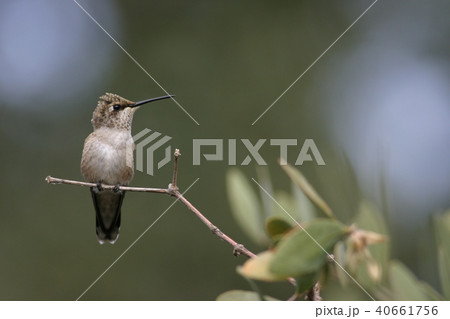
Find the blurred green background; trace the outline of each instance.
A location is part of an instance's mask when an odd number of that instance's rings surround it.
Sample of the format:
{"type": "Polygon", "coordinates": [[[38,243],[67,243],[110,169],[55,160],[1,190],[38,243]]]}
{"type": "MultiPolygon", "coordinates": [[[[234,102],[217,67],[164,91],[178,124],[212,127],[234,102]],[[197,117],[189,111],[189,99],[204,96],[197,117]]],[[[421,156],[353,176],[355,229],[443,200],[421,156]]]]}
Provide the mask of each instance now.
{"type": "MultiPolygon", "coordinates": [[[[255,252],[263,250],[250,242],[231,217],[225,189],[226,162],[203,162],[200,166],[192,166],[192,138],[250,139],[254,143],[259,139],[283,138],[298,139],[300,146],[305,138],[313,138],[327,165],[321,167],[307,161],[300,169],[345,222],[349,221],[360,198],[365,197],[377,203],[389,222],[394,257],[399,258],[422,279],[437,287],[435,250],[429,214],[450,207],[450,85],[449,1],[379,1],[253,126],[254,121],[295,80],[371,5],[372,1],[152,1],[79,1],[83,7],[198,121],[198,126],[171,101],[159,102],[139,110],[134,119],[133,134],[147,127],[172,137],[170,144],[181,149],[179,181],[181,191],[200,178],[185,196],[225,233],[255,252]],[[355,177],[342,169],[348,158],[355,170],[355,177]],[[381,195],[383,188],[388,195],[384,204],[381,195]]],[[[47,185],[44,180],[47,175],[81,181],[79,166],[84,139],[92,130],[90,120],[99,96],[106,92],[113,92],[135,101],[162,95],[162,90],[72,1],[0,1],[0,189],[0,300],[73,300],[79,297],[172,202],[171,198],[158,195],[129,193],[124,203],[120,237],[115,245],[99,245],[96,239],[94,212],[88,188],[64,185],[47,185]]],[[[212,300],[226,289],[250,289],[248,282],[235,272],[235,267],[245,261],[244,257],[234,258],[230,247],[216,238],[182,205],[176,204],[83,296],[82,300],[212,300]]],[[[277,188],[290,190],[290,183],[276,163],[280,151],[266,143],[261,151],[277,188]]],[[[132,186],[167,187],[173,168],[167,164],[152,177],[137,171],[132,186]]],[[[288,284],[270,285],[271,295],[284,299],[291,293],[288,284]]],[[[253,160],[248,166],[238,166],[249,178],[257,176],[253,160]]],[[[289,148],[288,161],[294,163],[300,149],[289,148]]],[[[238,164],[247,156],[243,146],[238,144],[238,164]]]]}

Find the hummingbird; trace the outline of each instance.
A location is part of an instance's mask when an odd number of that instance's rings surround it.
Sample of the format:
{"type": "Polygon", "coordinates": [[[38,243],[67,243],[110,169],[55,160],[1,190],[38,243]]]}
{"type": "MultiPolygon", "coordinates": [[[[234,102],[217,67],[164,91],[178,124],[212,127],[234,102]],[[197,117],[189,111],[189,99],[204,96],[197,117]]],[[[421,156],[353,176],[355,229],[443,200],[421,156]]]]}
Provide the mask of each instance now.
{"type": "Polygon", "coordinates": [[[96,234],[100,244],[107,242],[114,244],[118,237],[121,220],[121,206],[126,192],[118,188],[121,186],[128,186],[134,174],[134,163],[133,152],[135,147],[131,132],[132,121],[134,113],[142,105],[152,102],[173,97],[173,95],[162,96],[137,102],[130,101],[116,94],[108,93],[100,97],[92,118],[93,132],[85,139],[81,162],[81,173],[87,182],[98,184],[90,190],[96,214],[96,234]],[[102,188],[102,184],[115,185],[114,190],[106,190],[102,188]]]}

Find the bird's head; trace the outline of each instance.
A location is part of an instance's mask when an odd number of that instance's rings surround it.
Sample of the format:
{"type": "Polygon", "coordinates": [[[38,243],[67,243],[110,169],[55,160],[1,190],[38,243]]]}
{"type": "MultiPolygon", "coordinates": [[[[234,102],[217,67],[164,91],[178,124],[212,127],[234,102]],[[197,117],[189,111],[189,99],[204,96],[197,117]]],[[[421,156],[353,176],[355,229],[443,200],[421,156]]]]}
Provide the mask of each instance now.
{"type": "Polygon", "coordinates": [[[169,95],[136,102],[128,100],[116,94],[108,93],[100,97],[97,106],[93,112],[93,116],[91,121],[95,130],[101,128],[112,128],[126,130],[131,130],[131,126],[134,112],[142,105],[150,102],[173,97],[173,95],[169,95]]]}

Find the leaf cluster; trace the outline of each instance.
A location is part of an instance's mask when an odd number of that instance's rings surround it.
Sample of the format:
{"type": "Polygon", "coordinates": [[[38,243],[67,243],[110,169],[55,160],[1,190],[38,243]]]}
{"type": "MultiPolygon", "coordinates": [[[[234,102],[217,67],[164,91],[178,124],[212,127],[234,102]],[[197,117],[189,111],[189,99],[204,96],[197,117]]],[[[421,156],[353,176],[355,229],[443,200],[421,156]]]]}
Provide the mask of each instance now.
{"type": "MultiPolygon", "coordinates": [[[[289,165],[281,165],[292,183],[292,193],[274,191],[267,171],[260,171],[258,181],[252,182],[238,169],[230,169],[227,175],[227,190],[233,215],[237,223],[250,239],[266,249],[237,268],[237,272],[249,280],[272,282],[296,280],[294,296],[299,299],[307,299],[313,288],[318,286],[325,292],[328,285],[341,287],[342,291],[347,290],[359,291],[359,299],[394,300],[437,300],[450,299],[450,211],[435,218],[439,273],[441,280],[443,296],[426,283],[421,281],[401,262],[391,259],[388,229],[384,218],[376,206],[366,200],[362,199],[350,225],[346,225],[337,219],[335,213],[299,170],[289,165]]],[[[219,295],[218,300],[274,300],[275,298],[261,295],[259,291],[232,290],[219,295]]]]}

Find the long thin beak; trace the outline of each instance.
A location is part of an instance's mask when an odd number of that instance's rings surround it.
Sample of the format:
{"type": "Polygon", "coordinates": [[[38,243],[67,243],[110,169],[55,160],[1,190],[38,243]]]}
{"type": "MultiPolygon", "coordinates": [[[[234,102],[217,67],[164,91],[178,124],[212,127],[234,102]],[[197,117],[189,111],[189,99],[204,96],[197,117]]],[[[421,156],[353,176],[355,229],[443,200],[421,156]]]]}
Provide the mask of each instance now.
{"type": "Polygon", "coordinates": [[[136,107],[147,103],[156,101],[160,100],[174,97],[176,95],[166,95],[168,96],[163,96],[149,99],[137,102],[134,104],[129,105],[129,107],[136,107]]]}

